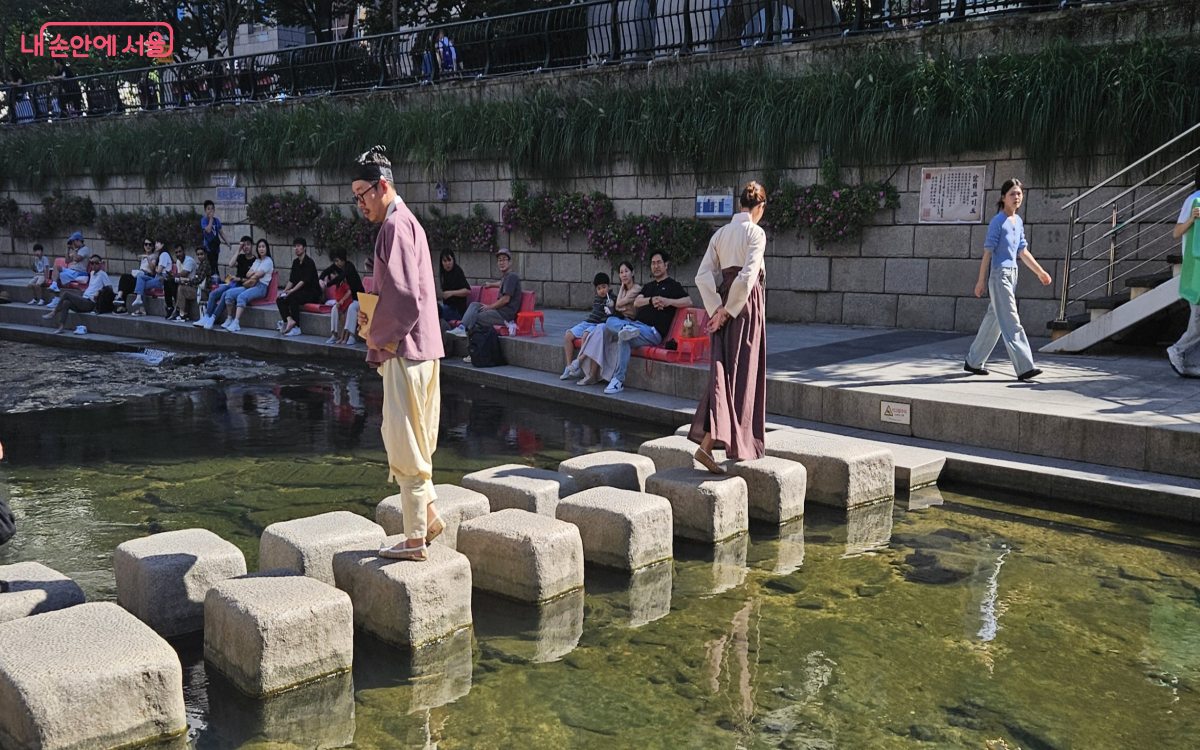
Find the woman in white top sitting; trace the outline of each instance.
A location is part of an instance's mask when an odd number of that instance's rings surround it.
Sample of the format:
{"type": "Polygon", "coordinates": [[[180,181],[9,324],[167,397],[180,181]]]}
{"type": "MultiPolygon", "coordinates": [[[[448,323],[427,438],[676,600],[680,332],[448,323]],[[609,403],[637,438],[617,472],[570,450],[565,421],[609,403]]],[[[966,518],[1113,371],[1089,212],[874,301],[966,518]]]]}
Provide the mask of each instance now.
{"type": "MultiPolygon", "coordinates": [[[[68,315],[72,310],[81,313],[93,312],[96,307],[96,298],[101,289],[112,286],[107,273],[101,268],[103,259],[96,254],[92,254],[88,260],[89,282],[88,287],[82,293],[78,291],[69,289],[64,290],[59,304],[55,310],[43,316],[44,319],[56,318],[58,325],[55,334],[63,332],[68,315]]],[[[81,325],[75,332],[82,335],[86,333],[86,329],[81,325]]]]}
{"type": "Polygon", "coordinates": [[[259,239],[256,248],[256,259],[251,266],[246,279],[241,286],[229,289],[222,300],[225,307],[226,320],[221,327],[227,331],[236,332],[240,330],[240,319],[245,309],[251,302],[266,296],[274,269],[268,242],[264,239],[259,239]]]}

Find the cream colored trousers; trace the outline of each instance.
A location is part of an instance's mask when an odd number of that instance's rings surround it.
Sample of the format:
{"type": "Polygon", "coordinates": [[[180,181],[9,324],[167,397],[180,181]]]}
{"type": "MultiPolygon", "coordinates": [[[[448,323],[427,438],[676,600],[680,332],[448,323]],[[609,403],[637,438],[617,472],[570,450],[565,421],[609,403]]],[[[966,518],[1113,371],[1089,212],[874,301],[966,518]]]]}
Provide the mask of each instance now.
{"type": "Polygon", "coordinates": [[[432,456],[436,448],[440,417],[440,360],[414,362],[401,358],[386,360],[378,369],[384,387],[382,435],[390,466],[388,481],[395,481],[401,492],[405,538],[422,540],[427,534],[427,505],[437,499],[432,482],[432,456]]]}

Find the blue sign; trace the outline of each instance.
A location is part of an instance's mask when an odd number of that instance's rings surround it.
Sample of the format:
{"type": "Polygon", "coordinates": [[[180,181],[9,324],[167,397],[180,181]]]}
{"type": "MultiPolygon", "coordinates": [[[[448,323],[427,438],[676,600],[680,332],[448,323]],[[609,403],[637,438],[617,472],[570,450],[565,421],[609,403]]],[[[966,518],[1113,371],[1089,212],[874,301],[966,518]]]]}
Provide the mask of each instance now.
{"type": "Polygon", "coordinates": [[[246,192],[245,188],[222,187],[217,187],[216,192],[215,203],[223,205],[246,205],[246,192]]]}
{"type": "Polygon", "coordinates": [[[696,218],[710,218],[731,217],[733,213],[733,194],[731,189],[728,193],[713,192],[696,195],[696,218]]]}

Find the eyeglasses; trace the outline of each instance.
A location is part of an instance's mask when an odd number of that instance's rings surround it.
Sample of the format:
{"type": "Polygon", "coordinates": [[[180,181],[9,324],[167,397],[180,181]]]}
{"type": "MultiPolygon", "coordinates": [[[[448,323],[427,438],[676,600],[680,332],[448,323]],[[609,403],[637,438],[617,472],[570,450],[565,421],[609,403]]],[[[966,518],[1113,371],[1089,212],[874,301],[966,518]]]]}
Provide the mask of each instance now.
{"type": "Polygon", "coordinates": [[[378,187],[379,183],[378,180],[370,184],[369,188],[361,193],[354,193],[355,203],[358,205],[365,205],[365,196],[369,193],[374,191],[378,187]]]}
{"type": "Polygon", "coordinates": [[[150,247],[152,243],[148,241],[146,241],[143,243],[144,247],[150,247]]]}
{"type": "Polygon", "coordinates": [[[89,261],[89,265],[100,265],[102,261],[96,260],[91,260],[93,261],[89,261]]]}

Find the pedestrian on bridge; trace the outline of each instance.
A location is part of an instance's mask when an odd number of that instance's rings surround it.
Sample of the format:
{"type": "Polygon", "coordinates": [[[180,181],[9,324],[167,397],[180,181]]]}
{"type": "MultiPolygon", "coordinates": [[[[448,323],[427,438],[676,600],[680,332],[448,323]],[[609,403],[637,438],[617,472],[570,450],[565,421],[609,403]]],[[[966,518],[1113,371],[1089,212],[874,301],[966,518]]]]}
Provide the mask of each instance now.
{"type": "Polygon", "coordinates": [[[1018,276],[1018,259],[1034,272],[1043,285],[1051,285],[1052,278],[1031,255],[1024,232],[1023,221],[1017,212],[1023,201],[1023,186],[1020,180],[1013,178],[1003,182],[997,215],[991,221],[985,240],[978,280],[974,291],[976,297],[982,297],[986,287],[990,298],[989,307],[967,356],[963,370],[976,375],[989,375],[985,365],[998,340],[1002,337],[1019,381],[1028,381],[1043,373],[1034,366],[1031,347],[1019,318],[1016,296],[1018,276]]]}

